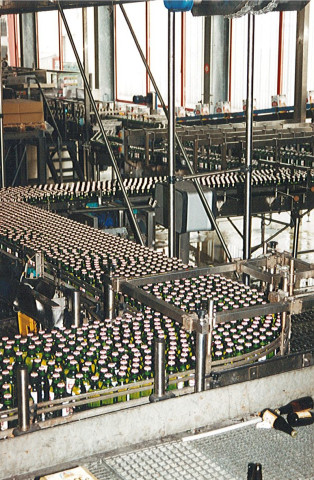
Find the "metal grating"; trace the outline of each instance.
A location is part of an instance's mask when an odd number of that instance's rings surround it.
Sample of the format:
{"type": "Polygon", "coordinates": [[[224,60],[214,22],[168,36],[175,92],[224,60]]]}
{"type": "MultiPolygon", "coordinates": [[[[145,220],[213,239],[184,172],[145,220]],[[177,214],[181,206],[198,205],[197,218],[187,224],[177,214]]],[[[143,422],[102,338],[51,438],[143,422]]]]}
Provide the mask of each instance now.
{"type": "Polygon", "coordinates": [[[294,439],[285,434],[272,430],[257,429],[254,425],[198,440],[186,442],[180,441],[164,444],[112,457],[92,463],[86,463],[86,467],[95,475],[98,480],[145,480],[149,479],[160,480],[219,480],[244,480],[247,475],[247,467],[250,462],[262,464],[263,474],[263,480],[314,480],[314,461],[313,457],[314,425],[299,429],[298,436],[294,439]]]}

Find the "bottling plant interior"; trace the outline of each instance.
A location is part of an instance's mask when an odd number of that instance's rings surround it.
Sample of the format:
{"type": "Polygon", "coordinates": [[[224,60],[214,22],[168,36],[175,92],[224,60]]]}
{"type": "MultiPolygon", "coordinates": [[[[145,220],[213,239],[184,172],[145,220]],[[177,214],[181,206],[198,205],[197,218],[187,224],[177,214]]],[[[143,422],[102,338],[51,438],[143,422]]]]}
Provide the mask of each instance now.
{"type": "Polygon", "coordinates": [[[76,480],[213,479],[226,480],[314,480],[314,402],[314,128],[314,0],[256,0],[223,2],[216,0],[114,0],[62,1],[0,1],[0,149],[1,167],[0,210],[0,480],[76,480]]]}

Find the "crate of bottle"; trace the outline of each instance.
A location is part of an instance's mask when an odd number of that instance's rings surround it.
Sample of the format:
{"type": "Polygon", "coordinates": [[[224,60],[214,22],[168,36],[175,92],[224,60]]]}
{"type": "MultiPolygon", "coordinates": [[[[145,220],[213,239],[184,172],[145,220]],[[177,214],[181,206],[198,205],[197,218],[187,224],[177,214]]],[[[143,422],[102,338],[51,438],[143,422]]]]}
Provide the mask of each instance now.
{"type": "Polygon", "coordinates": [[[62,471],[41,477],[40,480],[97,480],[97,479],[92,473],[88,471],[85,467],[80,466],[68,470],[62,471]]]}

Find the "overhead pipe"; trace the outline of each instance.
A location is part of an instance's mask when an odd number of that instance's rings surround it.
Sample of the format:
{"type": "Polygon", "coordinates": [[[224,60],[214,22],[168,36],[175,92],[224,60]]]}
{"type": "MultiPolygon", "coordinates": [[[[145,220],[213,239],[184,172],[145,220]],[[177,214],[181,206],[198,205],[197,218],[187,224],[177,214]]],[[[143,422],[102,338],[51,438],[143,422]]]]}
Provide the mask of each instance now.
{"type": "MultiPolygon", "coordinates": [[[[158,97],[166,117],[169,122],[168,111],[166,105],[145,57],[125,10],[122,4],[119,5],[127,24],[136,46],[143,62],[156,93],[158,97]]],[[[216,232],[219,240],[227,257],[228,261],[232,262],[232,257],[225,242],[217,223],[212,211],[208,203],[206,198],[202,187],[200,183],[196,180],[194,184],[202,203],[206,213],[216,232]]],[[[184,148],[176,132],[175,134],[175,138],[178,146],[183,156],[191,175],[195,175],[195,172],[188,158],[184,148]]]]}
{"type": "Polygon", "coordinates": [[[144,246],[144,242],[135,216],[131,205],[125,188],[123,182],[112,148],[108,139],[101,120],[94,98],[81,61],[72,36],[71,32],[62,7],[58,0],[57,5],[71,45],[80,71],[86,91],[89,97],[92,108],[105,144],[107,148],[112,164],[114,171],[123,195],[124,200],[127,206],[131,221],[132,222],[137,239],[141,246],[144,246]]]}

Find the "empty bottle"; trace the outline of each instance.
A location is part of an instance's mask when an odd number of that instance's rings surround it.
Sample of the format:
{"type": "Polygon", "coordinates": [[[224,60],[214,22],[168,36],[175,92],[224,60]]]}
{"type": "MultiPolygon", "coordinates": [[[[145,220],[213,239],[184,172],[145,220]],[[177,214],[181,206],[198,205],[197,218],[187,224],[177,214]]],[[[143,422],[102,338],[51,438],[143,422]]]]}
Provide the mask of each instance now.
{"type": "Polygon", "coordinates": [[[262,465],[259,463],[249,463],[248,466],[247,480],[262,480],[262,465]]]}
{"type": "Polygon", "coordinates": [[[314,405],[312,396],[306,396],[293,400],[287,404],[276,409],[275,412],[281,415],[300,411],[309,409],[313,409],[314,405]]]}
{"type": "Polygon", "coordinates": [[[259,413],[259,414],[264,422],[268,423],[270,426],[276,430],[278,430],[288,434],[294,437],[298,434],[297,433],[287,422],[281,415],[276,414],[275,410],[265,409],[263,411],[259,413]]]}
{"type": "Polygon", "coordinates": [[[304,410],[302,411],[296,412],[292,412],[288,414],[287,419],[288,422],[291,427],[295,427],[304,426],[310,425],[314,423],[314,412],[309,410],[304,410]]]}

